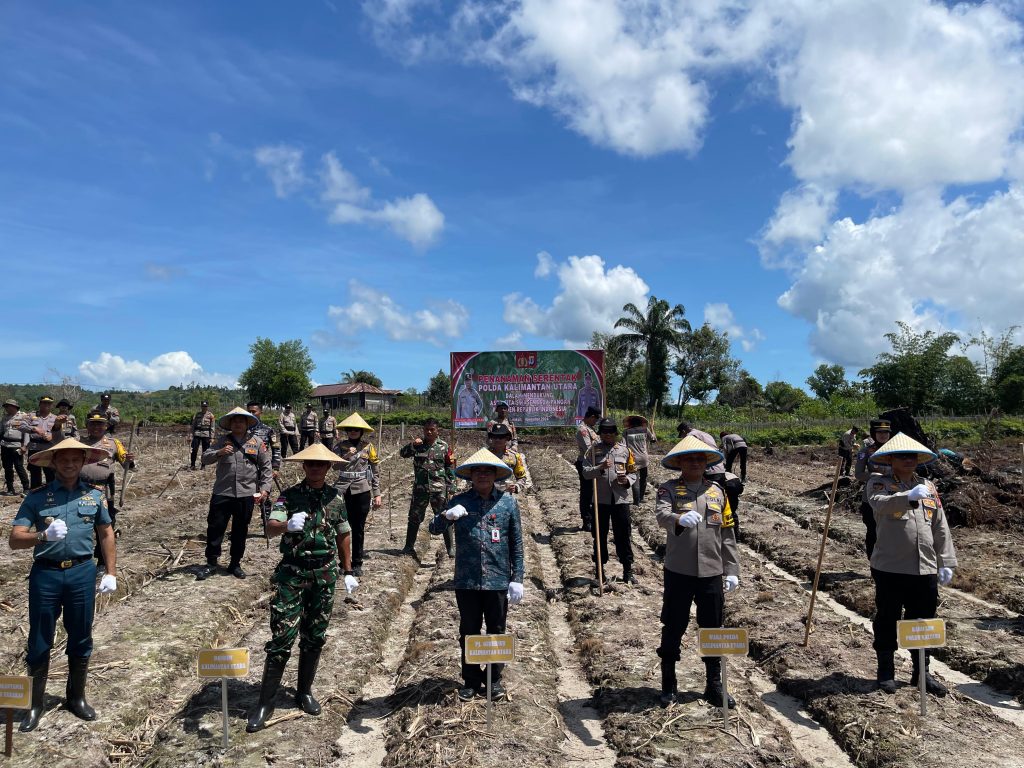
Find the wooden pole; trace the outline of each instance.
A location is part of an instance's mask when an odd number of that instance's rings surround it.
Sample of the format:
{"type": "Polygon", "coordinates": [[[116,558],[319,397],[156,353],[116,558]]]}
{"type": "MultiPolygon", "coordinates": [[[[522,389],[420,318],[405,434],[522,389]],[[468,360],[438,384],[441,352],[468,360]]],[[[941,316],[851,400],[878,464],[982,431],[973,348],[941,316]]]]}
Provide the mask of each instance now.
{"type": "MultiPolygon", "coordinates": [[[[122,480],[118,503],[118,507],[123,506],[124,495],[126,487],[126,482],[129,469],[129,461],[126,460],[125,464],[123,466],[122,480]]],[[[131,428],[129,440],[127,448],[127,453],[131,454],[135,433],[135,420],[133,420],[131,428]]]]}
{"type": "Polygon", "coordinates": [[[837,461],[830,499],[823,530],[817,565],[813,584],[808,615],[806,621],[803,647],[809,647],[809,637],[813,612],[819,583],[832,512],[833,510],[843,461],[841,457],[837,461]]]}
{"type": "Polygon", "coordinates": [[[14,711],[11,709],[6,709],[5,712],[6,717],[5,732],[5,738],[4,755],[7,757],[12,757],[13,751],[13,725],[14,711]]]}
{"type": "MultiPolygon", "coordinates": [[[[598,506],[598,484],[596,476],[592,481],[593,508],[594,512],[593,529],[594,535],[599,595],[603,596],[604,590],[602,555],[600,532],[600,526],[598,506]]],[[[591,446],[591,466],[594,466],[596,455],[596,440],[591,446]]]]}

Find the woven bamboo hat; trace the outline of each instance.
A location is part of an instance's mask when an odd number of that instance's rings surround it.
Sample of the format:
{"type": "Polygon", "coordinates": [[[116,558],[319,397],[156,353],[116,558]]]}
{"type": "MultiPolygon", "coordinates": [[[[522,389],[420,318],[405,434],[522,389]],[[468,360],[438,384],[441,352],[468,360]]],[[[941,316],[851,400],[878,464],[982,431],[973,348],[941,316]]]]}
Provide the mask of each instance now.
{"type": "Polygon", "coordinates": [[[512,470],[489,450],[485,448],[479,450],[471,456],[456,469],[456,475],[467,480],[471,478],[471,470],[475,467],[491,467],[495,469],[496,473],[496,479],[501,480],[506,479],[512,475],[512,470]]]}
{"type": "Polygon", "coordinates": [[[90,447],[72,438],[66,438],[52,447],[36,453],[29,457],[29,463],[36,466],[47,468],[53,467],[53,457],[57,451],[78,449],[84,451],[86,464],[96,463],[108,457],[107,451],[103,449],[90,447]]]}
{"type": "Polygon", "coordinates": [[[358,429],[368,433],[373,433],[374,429],[364,420],[358,412],[355,412],[336,425],[339,430],[358,429]]]}
{"type": "Polygon", "coordinates": [[[311,461],[324,461],[334,463],[340,463],[340,457],[321,443],[314,443],[301,451],[285,458],[284,461],[296,462],[311,461]]]}
{"type": "Polygon", "coordinates": [[[244,416],[250,422],[250,426],[254,426],[259,423],[259,419],[241,407],[236,407],[218,419],[218,425],[221,429],[230,430],[230,422],[233,417],[238,416],[244,416]]]}
{"type": "Polygon", "coordinates": [[[917,454],[917,464],[925,464],[936,459],[937,455],[930,450],[924,445],[901,432],[892,437],[878,450],[871,457],[871,461],[876,463],[889,464],[893,455],[917,454]]]}
{"type": "Polygon", "coordinates": [[[624,421],[628,428],[635,427],[647,427],[649,423],[647,418],[639,414],[635,414],[626,417],[624,421]]]}
{"type": "Polygon", "coordinates": [[[662,460],[662,466],[671,469],[681,469],[681,456],[698,453],[703,454],[707,465],[712,465],[724,461],[722,453],[706,444],[705,442],[690,433],[676,444],[672,449],[662,460]]]}

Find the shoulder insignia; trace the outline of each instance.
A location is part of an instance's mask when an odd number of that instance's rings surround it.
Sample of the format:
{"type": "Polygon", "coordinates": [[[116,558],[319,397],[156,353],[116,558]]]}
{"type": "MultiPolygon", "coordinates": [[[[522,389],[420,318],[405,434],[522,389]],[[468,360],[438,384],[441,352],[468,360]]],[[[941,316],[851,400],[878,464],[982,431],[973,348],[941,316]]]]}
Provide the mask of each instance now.
{"type": "Polygon", "coordinates": [[[657,494],[658,498],[663,498],[670,499],[672,496],[672,492],[669,488],[663,485],[658,488],[657,494]]]}

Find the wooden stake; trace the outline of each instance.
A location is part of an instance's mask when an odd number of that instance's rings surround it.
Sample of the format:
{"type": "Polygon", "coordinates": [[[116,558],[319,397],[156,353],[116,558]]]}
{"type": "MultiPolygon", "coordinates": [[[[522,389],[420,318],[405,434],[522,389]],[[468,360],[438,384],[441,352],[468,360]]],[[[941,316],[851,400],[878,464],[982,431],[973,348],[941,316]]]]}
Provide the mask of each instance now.
{"type": "Polygon", "coordinates": [[[836,463],[835,474],[832,486],[832,490],[824,526],[810,601],[810,605],[805,627],[805,635],[802,647],[809,647],[809,637],[813,612],[821,573],[831,517],[834,506],[843,460],[841,456],[836,463]]]}
{"type": "Polygon", "coordinates": [[[4,756],[8,757],[12,757],[13,751],[13,733],[14,711],[11,709],[6,709],[5,712],[6,718],[4,756]]]}
{"type": "MultiPolygon", "coordinates": [[[[126,487],[126,483],[130,462],[126,461],[123,467],[122,482],[119,496],[118,507],[123,506],[124,495],[126,487]]],[[[135,434],[135,420],[133,420],[131,427],[130,435],[126,453],[131,453],[135,434]]]]}

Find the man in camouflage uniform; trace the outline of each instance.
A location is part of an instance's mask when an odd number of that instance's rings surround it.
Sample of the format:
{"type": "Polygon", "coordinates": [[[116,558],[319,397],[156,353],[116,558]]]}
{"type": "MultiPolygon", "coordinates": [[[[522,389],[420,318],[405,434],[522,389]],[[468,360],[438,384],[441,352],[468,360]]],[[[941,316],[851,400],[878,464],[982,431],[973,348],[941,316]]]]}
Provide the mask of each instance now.
{"type": "Polygon", "coordinates": [[[862,449],[857,453],[855,468],[855,478],[865,485],[859,510],[866,528],[865,537],[865,548],[870,561],[877,540],[876,521],[869,499],[867,483],[870,475],[875,473],[887,476],[892,474],[891,465],[884,463],[877,463],[872,460],[873,455],[888,441],[891,433],[891,424],[887,419],[870,420],[869,429],[869,437],[864,440],[862,449]]]}
{"type": "MultiPolygon", "coordinates": [[[[401,448],[399,455],[403,458],[412,458],[414,462],[414,483],[409,513],[404,553],[415,556],[415,543],[419,528],[424,519],[428,503],[435,514],[443,509],[455,486],[454,455],[447,443],[438,437],[439,425],[436,419],[431,418],[424,421],[423,436],[401,448]]],[[[454,545],[452,536],[449,530],[444,539],[447,551],[452,554],[454,545]]]]}
{"type": "Polygon", "coordinates": [[[494,485],[501,491],[516,494],[524,493],[533,486],[526,468],[525,456],[510,448],[511,432],[505,424],[492,424],[487,433],[487,446],[488,450],[507,465],[512,471],[512,476],[507,479],[497,479],[494,485]]]}
{"type": "Polygon", "coordinates": [[[367,438],[374,431],[358,413],[353,413],[337,426],[348,436],[335,445],[334,451],[341,463],[338,475],[333,484],[343,496],[352,532],[352,566],[356,576],[361,576],[364,556],[364,532],[370,509],[379,509],[382,505],[379,477],[377,470],[379,458],[374,446],[367,438]]]}
{"type": "Polygon", "coordinates": [[[321,441],[328,450],[333,450],[334,443],[338,436],[337,429],[337,422],[334,416],[330,412],[330,408],[323,408],[323,418],[320,420],[319,429],[321,441]]]}
{"type": "Polygon", "coordinates": [[[196,470],[196,461],[201,449],[204,453],[208,449],[214,433],[215,416],[209,409],[207,401],[202,401],[200,411],[194,414],[191,423],[191,442],[190,465],[191,470],[196,470]]]}
{"type": "Polygon", "coordinates": [[[509,404],[505,401],[501,400],[494,403],[495,413],[494,417],[486,425],[487,432],[490,433],[493,427],[499,423],[507,427],[510,433],[510,437],[508,441],[508,447],[513,451],[518,451],[518,444],[516,428],[514,424],[509,417],[509,404]]]}
{"type": "Polygon", "coordinates": [[[305,412],[301,415],[299,423],[300,435],[299,450],[302,450],[309,445],[319,442],[319,421],[311,403],[307,403],[305,412]]]}
{"type": "MultiPolygon", "coordinates": [[[[51,447],[59,441],[60,435],[59,429],[54,435],[54,427],[57,417],[51,410],[54,400],[48,394],[39,398],[38,411],[27,414],[19,427],[22,432],[28,435],[29,440],[27,450],[29,460],[33,455],[51,447]],[[55,435],[59,440],[54,440],[55,435]]],[[[45,477],[46,484],[54,481],[56,471],[51,467],[41,467],[29,461],[30,487],[34,489],[42,486],[45,477]]]]}
{"type": "Polygon", "coordinates": [[[343,573],[346,591],[350,593],[359,586],[353,574],[350,557],[350,529],[342,496],[326,480],[330,467],[338,458],[322,445],[315,444],[285,460],[301,462],[305,480],[284,490],[276,501],[267,528],[268,536],[282,536],[280,548],[283,557],[271,578],[277,592],[270,605],[272,639],[265,644],[266,658],[258,705],[248,718],[246,729],[249,733],[262,729],[274,710],[274,700],[295,639],[299,636],[299,660],[295,702],[307,714],[315,716],[321,714],[321,707],[311,692],[333,608],[335,589],[340,569],[343,573]]]}
{"type": "MultiPolygon", "coordinates": [[[[101,414],[94,414],[87,419],[86,426],[87,434],[82,441],[84,445],[104,451],[105,457],[97,462],[86,464],[80,474],[81,479],[90,484],[105,491],[108,509],[111,520],[111,525],[117,534],[116,519],[118,512],[114,504],[116,485],[114,463],[131,468],[134,466],[134,455],[128,452],[120,441],[107,433],[106,419],[101,414]]],[[[95,553],[100,565],[104,565],[102,550],[97,542],[95,553]]]]}
{"type": "Polygon", "coordinates": [[[14,479],[15,472],[21,482],[23,493],[28,493],[30,486],[29,478],[24,467],[24,456],[27,452],[29,438],[28,434],[20,430],[19,426],[26,416],[20,409],[17,401],[10,399],[3,403],[4,414],[0,419],[0,455],[5,476],[6,490],[0,495],[15,496],[14,479]]]}
{"type": "Polygon", "coordinates": [[[283,411],[279,417],[279,429],[282,458],[287,457],[289,449],[293,454],[299,452],[298,441],[298,431],[297,420],[290,404],[286,404],[283,411]]]}
{"type": "Polygon", "coordinates": [[[57,404],[57,417],[55,420],[55,427],[59,427],[61,435],[60,439],[65,439],[69,437],[79,439],[79,432],[76,417],[71,412],[72,404],[66,399],[62,399],[57,404]]]}
{"type": "Polygon", "coordinates": [[[118,409],[111,405],[111,396],[108,394],[103,394],[99,405],[95,407],[88,412],[87,417],[98,413],[107,419],[107,431],[112,434],[116,432],[121,419],[118,409]]]}

